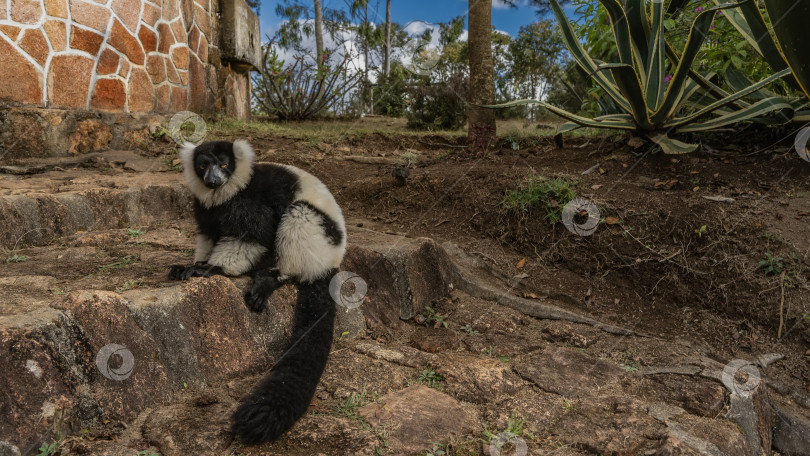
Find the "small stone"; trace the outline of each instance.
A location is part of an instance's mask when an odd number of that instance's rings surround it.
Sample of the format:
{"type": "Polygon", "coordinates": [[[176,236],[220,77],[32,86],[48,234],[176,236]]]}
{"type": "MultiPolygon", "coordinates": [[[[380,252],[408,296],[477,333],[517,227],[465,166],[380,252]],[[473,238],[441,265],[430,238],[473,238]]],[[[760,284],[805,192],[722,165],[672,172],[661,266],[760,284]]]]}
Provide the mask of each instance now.
{"type": "Polygon", "coordinates": [[[183,44],[182,44],[172,47],[171,52],[172,61],[177,69],[182,69],[184,70],[189,68],[189,49],[183,44]]]}
{"type": "Polygon", "coordinates": [[[170,106],[169,110],[173,112],[182,111],[187,109],[188,105],[188,90],[187,88],[172,86],[171,89],[171,99],[170,106]]]}
{"type": "Polygon", "coordinates": [[[104,39],[104,37],[94,32],[83,29],[73,26],[71,30],[70,46],[72,49],[81,50],[93,55],[97,54],[104,39]]]}
{"type": "Polygon", "coordinates": [[[53,20],[48,20],[42,25],[46,33],[54,52],[57,52],[65,50],[67,43],[67,35],[65,22],[53,20]]]}
{"type": "Polygon", "coordinates": [[[73,55],[61,55],[52,57],[48,79],[48,92],[51,103],[55,106],[84,108],[86,107],[94,63],[92,59],[83,56],[73,55]]]}
{"type": "Polygon", "coordinates": [[[116,53],[109,49],[105,49],[101,54],[96,70],[97,74],[101,75],[112,74],[116,72],[118,68],[119,57],[116,53]]]}
{"type": "Polygon", "coordinates": [[[107,42],[113,47],[127,56],[132,63],[138,65],[143,65],[145,60],[145,56],[140,43],[136,37],[129,33],[119,20],[114,19],[110,34],[107,42]]]}
{"type": "Polygon", "coordinates": [[[42,8],[39,2],[35,0],[11,0],[10,7],[11,5],[11,19],[12,21],[24,24],[35,24],[39,21],[43,14],[42,8]]]}
{"type": "Polygon", "coordinates": [[[75,22],[89,27],[103,33],[107,31],[107,25],[109,21],[110,11],[102,6],[79,0],[70,0],[71,19],[75,22]]]}
{"type": "Polygon", "coordinates": [[[442,358],[435,360],[434,370],[444,378],[447,386],[447,392],[460,400],[476,403],[497,402],[501,397],[513,395],[518,389],[522,382],[512,371],[511,365],[498,359],[467,353],[445,352],[442,358]]]}
{"type": "Polygon", "coordinates": [[[188,45],[191,50],[196,52],[199,44],[200,33],[198,27],[194,26],[191,31],[189,35],[188,45]]]}
{"type": "Polygon", "coordinates": [[[179,75],[172,62],[168,57],[164,57],[167,73],[167,77],[170,82],[174,84],[180,84],[181,80],[179,75]]]}
{"type": "Polygon", "coordinates": [[[207,406],[210,405],[215,404],[219,402],[218,398],[212,395],[208,395],[204,394],[204,395],[198,397],[194,400],[194,404],[199,407],[207,406]]]}
{"type": "Polygon", "coordinates": [[[4,24],[0,25],[0,32],[7,36],[11,41],[16,42],[17,39],[22,29],[16,26],[4,24]]]}
{"type": "Polygon", "coordinates": [[[178,43],[187,43],[187,36],[183,22],[182,18],[178,18],[170,23],[174,36],[178,43]]]}
{"type": "Polygon", "coordinates": [[[132,67],[131,74],[129,81],[129,112],[148,112],[154,109],[155,96],[153,86],[146,71],[138,67],[132,67]]]}
{"type": "Polygon", "coordinates": [[[222,431],[229,427],[229,415],[235,406],[230,398],[227,402],[216,402],[204,407],[193,404],[176,405],[165,408],[160,408],[149,414],[143,426],[143,435],[158,447],[161,454],[170,455],[182,455],[223,454],[233,439],[231,433],[222,431]]]}
{"type": "Polygon", "coordinates": [[[187,28],[190,28],[193,23],[194,17],[193,18],[194,10],[193,12],[194,5],[193,0],[181,0],[180,3],[181,16],[187,28]]]}
{"type": "Polygon", "coordinates": [[[161,83],[166,80],[166,70],[164,60],[161,56],[152,54],[147,57],[147,63],[146,68],[151,78],[153,84],[157,85],[161,83]]]}
{"type": "Polygon", "coordinates": [[[143,3],[139,0],[112,0],[112,9],[121,20],[126,27],[133,33],[137,30],[139,19],[141,3],[143,3]]]}
{"type": "Polygon", "coordinates": [[[105,110],[119,110],[123,109],[126,101],[126,94],[123,82],[118,79],[98,79],[95,86],[91,100],[91,108],[105,110]]]}
{"type": "MultiPolygon", "coordinates": [[[[735,424],[727,420],[693,416],[688,414],[683,414],[666,423],[668,428],[668,432],[674,443],[679,441],[689,446],[683,448],[696,448],[702,450],[697,453],[701,456],[718,454],[729,455],[738,455],[743,456],[751,453],[743,435],[735,424]]],[[[676,452],[666,453],[660,450],[658,454],[680,454],[676,452]]]]}
{"type": "Polygon", "coordinates": [[[50,16],[61,18],[67,18],[67,6],[65,0],[44,0],[45,8],[46,13],[50,16]]]}
{"type": "Polygon", "coordinates": [[[129,74],[129,71],[131,66],[129,62],[124,58],[125,59],[121,59],[121,67],[120,65],[119,75],[123,78],[127,78],[129,74]]]}
{"type": "MultiPolygon", "coordinates": [[[[667,434],[665,426],[647,414],[647,405],[631,397],[621,396],[596,397],[572,402],[569,396],[565,396],[568,402],[561,398],[561,415],[553,421],[553,428],[544,430],[558,432],[557,440],[576,448],[587,448],[591,454],[637,455],[654,454],[683,454],[681,453],[657,453],[653,450],[659,447],[667,434]]],[[[580,377],[570,377],[566,380],[572,383],[578,381],[580,377]]]]}
{"type": "Polygon", "coordinates": [[[714,417],[718,415],[724,407],[726,398],[725,389],[721,384],[704,379],[687,377],[682,375],[668,374],[650,376],[656,383],[652,390],[666,400],[681,403],[683,408],[699,416],[714,417]]]}
{"type": "Polygon", "coordinates": [[[197,25],[204,36],[209,37],[211,36],[211,23],[210,14],[202,8],[198,6],[195,6],[195,24],[197,25]]]}
{"type": "Polygon", "coordinates": [[[380,400],[359,409],[358,413],[375,428],[385,429],[390,450],[395,454],[410,454],[430,449],[435,442],[446,442],[453,436],[463,436],[473,429],[473,420],[455,399],[434,389],[421,385],[415,385],[408,388],[385,395],[380,400]]]}
{"type": "Polygon", "coordinates": [[[162,7],[163,15],[163,19],[170,22],[179,16],[179,0],[163,0],[163,9],[162,7]]]}
{"type": "Polygon", "coordinates": [[[190,65],[189,74],[190,78],[189,91],[191,97],[189,105],[190,110],[197,112],[201,112],[205,110],[206,104],[206,95],[205,70],[202,64],[194,55],[190,60],[190,65]]]}
{"type": "Polygon", "coordinates": [[[141,27],[140,31],[138,32],[138,36],[145,51],[147,53],[155,51],[157,48],[157,38],[154,32],[149,29],[145,27],[141,27]]]}
{"type": "Polygon", "coordinates": [[[142,22],[150,26],[150,27],[154,27],[158,19],[160,19],[161,11],[156,7],[145,1],[143,4],[144,7],[142,15],[142,22]]]}
{"type": "Polygon", "coordinates": [[[109,126],[95,119],[90,119],[78,122],[75,131],[69,136],[69,152],[74,155],[82,153],[91,152],[106,149],[109,144],[112,140],[112,134],[109,126]]]}
{"type": "Polygon", "coordinates": [[[156,98],[157,100],[156,111],[162,113],[169,111],[171,89],[168,84],[163,84],[156,88],[156,98]]]}
{"type": "Polygon", "coordinates": [[[172,33],[171,29],[168,24],[164,23],[160,23],[157,27],[159,42],[158,51],[163,54],[169,54],[171,46],[175,43],[175,39],[172,33]]]}
{"type": "Polygon", "coordinates": [[[543,352],[533,355],[515,366],[515,371],[522,377],[534,383],[543,390],[567,397],[579,397],[593,395],[601,389],[618,381],[624,372],[619,366],[614,363],[596,358],[572,349],[560,347],[548,347],[543,352]]]}
{"type": "Polygon", "coordinates": [[[42,31],[38,29],[27,29],[20,41],[20,47],[32,57],[41,65],[44,65],[50,52],[50,50],[46,39],[42,31]]]}
{"type": "Polygon", "coordinates": [[[199,45],[197,49],[197,54],[202,62],[208,62],[208,57],[209,53],[208,52],[209,46],[207,38],[205,36],[201,36],[199,45]]]}

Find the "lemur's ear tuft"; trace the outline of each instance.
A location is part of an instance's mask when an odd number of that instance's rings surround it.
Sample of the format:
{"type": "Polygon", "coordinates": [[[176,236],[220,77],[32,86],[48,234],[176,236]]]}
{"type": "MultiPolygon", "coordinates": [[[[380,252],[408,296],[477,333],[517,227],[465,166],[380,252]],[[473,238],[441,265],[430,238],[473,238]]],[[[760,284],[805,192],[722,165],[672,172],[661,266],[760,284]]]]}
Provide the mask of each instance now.
{"type": "Polygon", "coordinates": [[[246,164],[251,168],[255,158],[255,153],[248,141],[242,139],[234,141],[233,146],[233,151],[237,167],[241,164],[246,164]]]}

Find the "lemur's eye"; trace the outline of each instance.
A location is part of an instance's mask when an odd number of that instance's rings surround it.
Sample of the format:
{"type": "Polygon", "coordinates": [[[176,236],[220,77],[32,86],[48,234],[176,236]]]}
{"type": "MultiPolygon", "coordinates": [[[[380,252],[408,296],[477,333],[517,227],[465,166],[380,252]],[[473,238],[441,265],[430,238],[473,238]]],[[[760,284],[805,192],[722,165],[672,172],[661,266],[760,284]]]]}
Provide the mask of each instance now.
{"type": "Polygon", "coordinates": [[[201,170],[205,170],[206,168],[206,166],[204,165],[199,165],[199,169],[201,170]]]}
{"type": "Polygon", "coordinates": [[[221,164],[220,167],[223,168],[227,168],[228,165],[226,164],[221,164]]]}

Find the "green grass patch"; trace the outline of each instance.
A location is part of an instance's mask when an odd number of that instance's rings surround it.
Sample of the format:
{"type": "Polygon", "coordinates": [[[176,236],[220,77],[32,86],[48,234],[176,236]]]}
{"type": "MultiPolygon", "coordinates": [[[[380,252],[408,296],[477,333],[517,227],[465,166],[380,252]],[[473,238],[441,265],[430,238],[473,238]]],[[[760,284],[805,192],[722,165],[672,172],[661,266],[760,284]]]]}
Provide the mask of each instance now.
{"type": "Polygon", "coordinates": [[[426,367],[426,369],[421,371],[415,380],[416,383],[422,384],[432,388],[437,388],[443,383],[444,379],[440,374],[436,373],[432,366],[429,363],[426,367]]]}
{"type": "Polygon", "coordinates": [[[15,263],[24,262],[28,260],[28,258],[24,255],[13,254],[12,256],[7,258],[5,262],[8,263],[15,263]]]}
{"type": "Polygon", "coordinates": [[[139,288],[143,283],[142,279],[138,279],[130,280],[125,282],[122,286],[116,289],[116,292],[120,293],[121,292],[137,288],[139,288]]]}
{"type": "Polygon", "coordinates": [[[98,267],[98,270],[96,274],[108,273],[125,267],[135,263],[135,259],[129,256],[125,256],[122,260],[111,263],[106,264],[98,267]]]}
{"type": "Polygon", "coordinates": [[[367,425],[365,420],[358,413],[359,408],[376,401],[380,398],[380,394],[372,392],[368,392],[364,386],[361,391],[356,393],[352,393],[349,397],[338,403],[333,411],[333,415],[346,417],[360,422],[363,426],[367,425]]]}
{"type": "Polygon", "coordinates": [[[568,176],[561,175],[550,177],[535,175],[523,179],[516,188],[507,192],[501,203],[507,210],[519,212],[526,212],[533,208],[539,208],[544,210],[546,214],[544,218],[551,223],[555,223],[561,220],[562,211],[564,206],[577,197],[577,188],[579,181],[568,176]]]}

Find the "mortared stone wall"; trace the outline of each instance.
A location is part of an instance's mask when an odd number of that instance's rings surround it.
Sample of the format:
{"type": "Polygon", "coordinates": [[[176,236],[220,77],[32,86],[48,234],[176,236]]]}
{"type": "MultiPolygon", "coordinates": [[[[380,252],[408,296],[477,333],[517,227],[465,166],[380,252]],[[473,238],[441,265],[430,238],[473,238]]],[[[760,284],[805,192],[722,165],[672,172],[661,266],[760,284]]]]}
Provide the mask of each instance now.
{"type": "MultiPolygon", "coordinates": [[[[206,115],[218,114],[244,119],[250,116],[250,62],[239,61],[221,53],[220,0],[0,0],[0,104],[127,113],[167,113],[187,110],[206,115]]],[[[259,28],[254,12],[249,22],[259,28]]],[[[230,3],[245,0],[221,0],[230,3]]]]}

